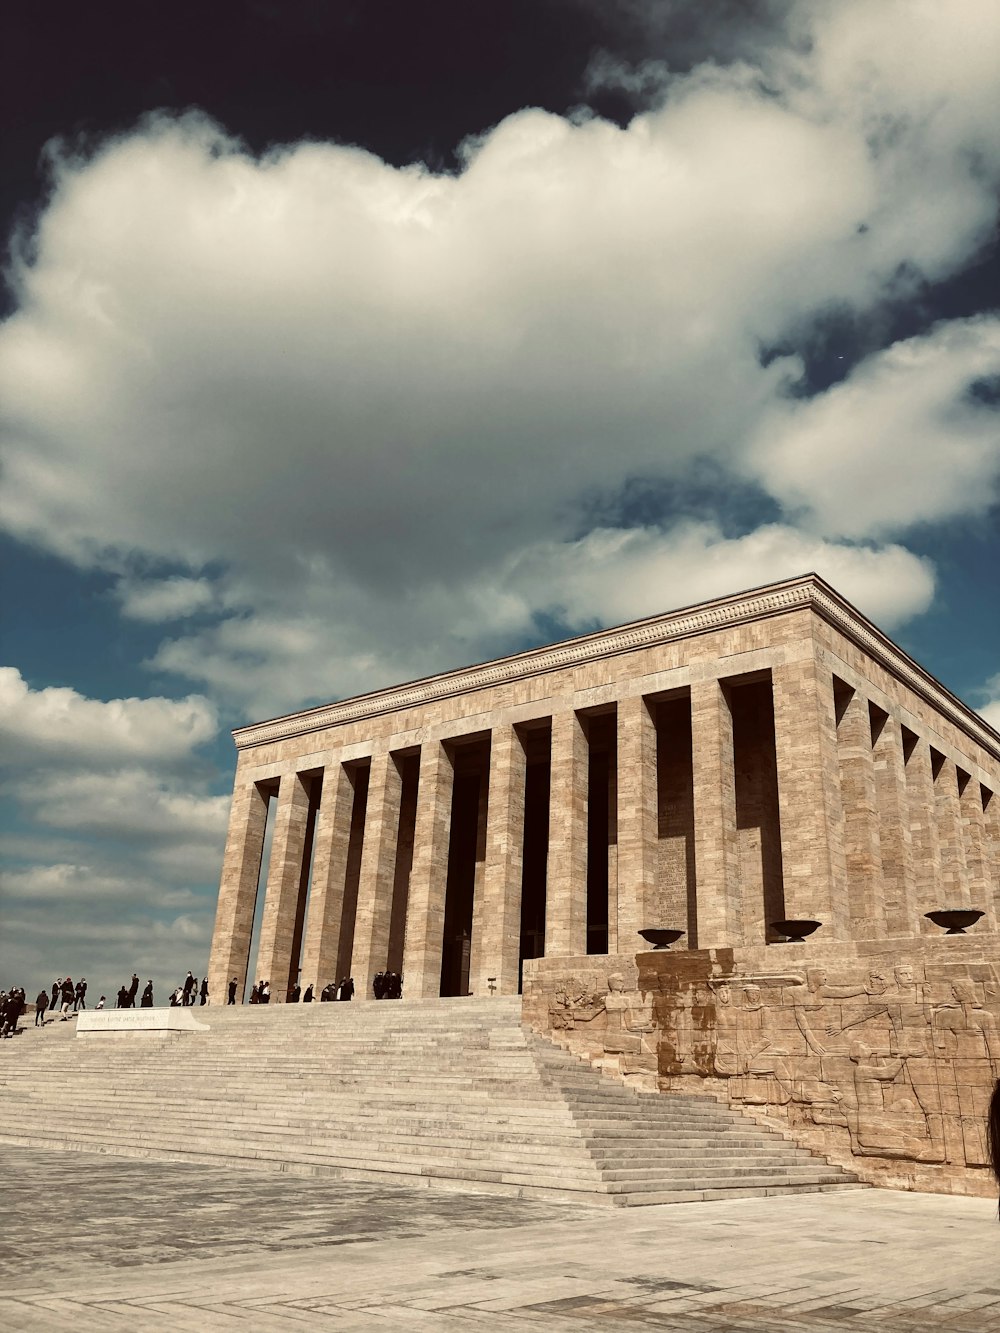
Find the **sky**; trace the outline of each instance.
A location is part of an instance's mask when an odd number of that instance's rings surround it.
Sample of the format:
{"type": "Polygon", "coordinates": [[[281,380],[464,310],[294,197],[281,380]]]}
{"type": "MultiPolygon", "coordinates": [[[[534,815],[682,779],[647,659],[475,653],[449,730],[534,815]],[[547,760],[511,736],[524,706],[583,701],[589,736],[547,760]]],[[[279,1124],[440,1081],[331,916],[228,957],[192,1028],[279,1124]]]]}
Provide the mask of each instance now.
{"type": "Polygon", "coordinates": [[[36,989],[69,972],[110,997],[135,968],[159,998],[207,960],[235,760],[231,727],[815,569],[991,724],[1000,727],[1000,252],[1000,9],[993,0],[514,0],[502,4],[409,0],[173,0],[38,1],[5,16],[2,318],[0,326],[0,760],[3,766],[0,984],[36,989]]]}

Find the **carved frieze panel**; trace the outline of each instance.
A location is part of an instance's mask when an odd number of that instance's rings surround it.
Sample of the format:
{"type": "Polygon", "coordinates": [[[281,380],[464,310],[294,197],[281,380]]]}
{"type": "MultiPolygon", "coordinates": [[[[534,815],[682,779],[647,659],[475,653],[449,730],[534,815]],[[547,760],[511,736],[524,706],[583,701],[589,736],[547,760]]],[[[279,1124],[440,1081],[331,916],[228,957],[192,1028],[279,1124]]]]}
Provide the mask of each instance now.
{"type": "Polygon", "coordinates": [[[854,1156],[986,1167],[985,1123],[990,1094],[1000,1071],[1000,978],[993,966],[920,966],[889,961],[862,969],[813,966],[785,972],[735,972],[668,986],[655,1003],[661,1030],[659,1069],[663,1086],[689,1074],[721,1081],[731,1103],[790,1121],[839,1130],[854,1156]]]}

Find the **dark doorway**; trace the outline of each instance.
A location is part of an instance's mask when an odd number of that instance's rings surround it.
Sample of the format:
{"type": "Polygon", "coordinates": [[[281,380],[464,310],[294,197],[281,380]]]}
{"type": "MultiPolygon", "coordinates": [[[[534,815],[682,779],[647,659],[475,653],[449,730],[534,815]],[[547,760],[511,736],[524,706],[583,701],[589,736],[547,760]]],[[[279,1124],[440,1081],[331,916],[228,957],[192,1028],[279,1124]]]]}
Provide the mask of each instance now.
{"type": "Polygon", "coordinates": [[[485,799],[488,783],[488,747],[479,743],[456,746],[454,754],[454,775],[442,953],[441,996],[467,995],[469,987],[473,915],[478,863],[482,863],[485,853],[485,799]]]}
{"type": "Polygon", "coordinates": [[[402,974],[406,916],[408,903],[410,874],[413,860],[420,759],[417,752],[412,754],[401,754],[393,756],[399,767],[401,782],[400,810],[388,947],[387,967],[398,974],[402,974]]]}
{"type": "Polygon", "coordinates": [[[524,733],[526,764],[519,974],[519,991],[524,960],[543,956],[545,940],[547,871],[551,766],[551,726],[528,729],[524,733]]]}
{"type": "Polygon", "coordinates": [[[743,938],[778,939],[769,923],[785,918],[772,685],[768,678],[744,683],[729,682],[727,687],[733,721],[736,810],[743,906],[743,938]]]}
{"type": "Polygon", "coordinates": [[[587,820],[587,954],[605,954],[608,950],[609,924],[609,846],[612,841],[612,811],[611,792],[616,770],[617,716],[615,712],[587,715],[586,726],[589,754],[587,820]]]}

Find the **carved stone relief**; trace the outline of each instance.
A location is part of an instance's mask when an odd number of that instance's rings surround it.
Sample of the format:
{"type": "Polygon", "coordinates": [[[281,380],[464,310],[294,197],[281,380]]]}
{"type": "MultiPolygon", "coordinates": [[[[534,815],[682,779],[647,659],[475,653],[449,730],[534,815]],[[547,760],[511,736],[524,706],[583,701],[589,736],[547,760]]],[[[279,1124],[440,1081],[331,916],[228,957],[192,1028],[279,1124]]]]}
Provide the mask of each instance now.
{"type": "Polygon", "coordinates": [[[816,957],[769,970],[773,951],[716,950],[639,955],[639,968],[630,972],[621,956],[604,960],[606,970],[574,960],[573,971],[562,973],[548,960],[525,989],[527,1019],[607,1072],[640,1089],[708,1093],[784,1127],[801,1143],[861,1172],[865,1178],[909,1187],[990,1193],[985,1127],[990,1095],[1000,1072],[1000,964],[989,951],[966,959],[889,954],[826,965],[816,957]]]}
{"type": "MultiPolygon", "coordinates": [[[[994,1011],[1000,991],[995,973],[983,978],[930,979],[911,965],[901,964],[889,970],[831,976],[826,968],[814,967],[786,975],[733,975],[709,981],[715,1004],[715,1039],[711,1075],[723,1079],[730,1102],[782,1114],[790,1121],[846,1129],[852,1155],[982,1167],[986,1166],[985,1118],[991,1092],[1000,1071],[1000,1023],[994,1011]]],[[[668,1072],[675,1076],[686,1071],[682,1059],[668,1072]]]]}
{"type": "MultiPolygon", "coordinates": [[[[549,1020],[552,1030],[582,1038],[591,1056],[601,1067],[630,1081],[633,1076],[644,1076],[645,1080],[654,1079],[657,1069],[657,1047],[651,1002],[636,991],[627,991],[623,974],[614,973],[607,977],[606,990],[599,991],[586,981],[572,977],[556,990],[549,1001],[549,1020]]],[[[579,1046],[579,1040],[570,1044],[579,1046]]]]}

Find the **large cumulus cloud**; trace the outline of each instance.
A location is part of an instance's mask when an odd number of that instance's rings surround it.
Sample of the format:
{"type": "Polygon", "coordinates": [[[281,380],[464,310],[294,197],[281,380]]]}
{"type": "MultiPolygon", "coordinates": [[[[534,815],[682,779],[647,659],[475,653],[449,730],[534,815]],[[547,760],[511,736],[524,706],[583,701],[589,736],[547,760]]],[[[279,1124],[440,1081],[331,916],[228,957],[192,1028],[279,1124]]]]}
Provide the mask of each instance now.
{"type": "Polygon", "coordinates": [[[906,292],[959,270],[993,234],[999,166],[995,82],[1000,10],[983,0],[875,5],[851,1],[766,7],[769,22],[731,63],[660,69],[653,103],[626,126],[523,109],[465,144],[457,174],[393,167],[360,149],[317,142],[281,147],[257,159],[201,115],[153,120],[87,154],[53,150],[53,194],[13,275],[20,308],[0,334],[6,480],[0,515],[8,530],[77,562],[119,570],[124,613],[173,625],[154,661],[246,709],[265,711],[459,661],[533,637],[537,616],[557,611],[572,626],[649,612],[718,587],[720,571],[743,586],[816,566],[889,623],[928,604],[931,575],[899,546],[909,525],[979,506],[998,469],[996,439],[970,388],[998,368],[995,324],[946,326],[906,346],[885,349],[818,400],[800,401],[798,348],[832,307],[866,317],[906,292]],[[708,459],[721,487],[760,487],[760,537],[675,513],[595,524],[592,516],[630,486],[680,487],[708,459]],[[945,487],[936,482],[939,442],[956,426],[963,452],[945,487]],[[892,476],[906,458],[908,484],[852,504],[871,479],[892,476]]]}

